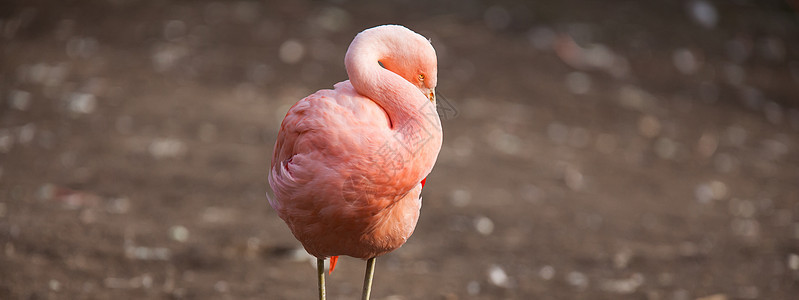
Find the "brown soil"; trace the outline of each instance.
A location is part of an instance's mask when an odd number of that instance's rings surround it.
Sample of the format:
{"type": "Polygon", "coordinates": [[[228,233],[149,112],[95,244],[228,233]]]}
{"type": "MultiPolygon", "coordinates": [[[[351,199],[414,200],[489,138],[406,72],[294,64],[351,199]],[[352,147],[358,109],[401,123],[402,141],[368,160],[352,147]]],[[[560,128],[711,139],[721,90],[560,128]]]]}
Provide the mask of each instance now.
{"type": "MultiPolygon", "coordinates": [[[[347,78],[341,61],[349,41],[359,31],[378,24],[400,23],[431,38],[439,54],[439,88],[446,139],[438,163],[425,188],[423,212],[414,236],[401,249],[378,259],[373,299],[791,299],[799,294],[799,30],[796,11],[782,1],[561,1],[439,2],[393,1],[389,4],[291,1],[287,3],[178,1],[11,1],[0,3],[0,265],[0,299],[313,299],[316,289],[313,265],[265,199],[267,169],[279,122],[288,107],[303,96],[347,78]],[[712,14],[695,21],[689,12],[703,12],[703,2],[712,14]]],[[[364,262],[344,257],[328,281],[330,299],[353,299],[359,296],[364,262]]]]}

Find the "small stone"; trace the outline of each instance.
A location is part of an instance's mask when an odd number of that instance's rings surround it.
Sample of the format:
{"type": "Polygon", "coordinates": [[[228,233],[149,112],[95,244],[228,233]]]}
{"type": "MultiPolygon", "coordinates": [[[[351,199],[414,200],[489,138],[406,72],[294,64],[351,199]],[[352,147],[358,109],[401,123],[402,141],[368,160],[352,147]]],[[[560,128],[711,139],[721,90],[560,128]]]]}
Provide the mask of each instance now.
{"type": "Polygon", "coordinates": [[[537,49],[542,51],[546,51],[551,50],[557,35],[553,30],[548,27],[541,26],[531,29],[528,35],[528,39],[533,46],[537,49]]]}
{"type": "Polygon", "coordinates": [[[214,290],[215,290],[220,293],[226,293],[229,289],[229,285],[226,281],[222,280],[218,281],[214,284],[214,290]]]}
{"type": "Polygon", "coordinates": [[[787,264],[790,269],[795,271],[798,270],[799,270],[799,254],[794,253],[790,253],[788,259],[787,264]]]}
{"type": "Polygon", "coordinates": [[[622,269],[626,268],[629,264],[633,256],[633,251],[627,248],[625,248],[613,255],[613,263],[614,267],[618,269],[622,269]]]}
{"type": "Polygon", "coordinates": [[[189,231],[186,227],[179,225],[178,226],[174,226],[170,228],[169,233],[170,231],[170,237],[174,240],[180,242],[185,242],[188,240],[189,236],[189,231]]]}
{"type": "Polygon", "coordinates": [[[568,165],[564,170],[564,181],[567,187],[575,191],[582,190],[585,185],[584,176],[576,166],[568,165]]]}
{"type": "Polygon", "coordinates": [[[689,75],[694,73],[698,70],[699,66],[698,60],[695,54],[690,50],[683,48],[675,50],[672,57],[673,62],[678,71],[686,75],[689,75]]]}
{"type": "Polygon", "coordinates": [[[744,69],[738,65],[734,64],[726,64],[723,68],[724,75],[727,82],[731,85],[736,86],[740,86],[743,84],[746,77],[746,73],[744,69]]]}
{"type": "Polygon", "coordinates": [[[12,108],[22,111],[26,111],[30,106],[31,102],[31,98],[32,98],[30,93],[26,91],[17,90],[13,90],[9,92],[9,103],[12,108]]]}
{"type": "Polygon", "coordinates": [[[643,274],[638,273],[634,273],[630,278],[611,280],[606,280],[601,283],[600,288],[602,290],[619,294],[629,294],[633,293],[643,284],[644,280],[643,274]]]}
{"type": "Polygon", "coordinates": [[[590,140],[590,133],[586,129],[578,127],[574,127],[570,132],[568,143],[571,147],[578,148],[584,148],[589,144],[590,140]]]}
{"type": "Polygon", "coordinates": [[[604,133],[602,133],[597,136],[595,147],[602,153],[607,154],[611,154],[615,151],[617,147],[618,139],[615,135],[604,133]]]}
{"type": "Polygon", "coordinates": [[[458,207],[463,207],[467,206],[470,202],[471,198],[471,194],[468,190],[462,189],[455,189],[451,192],[450,201],[450,202],[453,206],[458,207]]]}
{"type": "Polygon", "coordinates": [[[782,122],[783,118],[783,110],[781,106],[777,103],[773,101],[769,101],[764,104],[763,110],[767,120],[773,124],[778,125],[782,122]]]}
{"type": "Polygon", "coordinates": [[[567,276],[567,282],[571,285],[578,288],[579,289],[584,289],[588,287],[589,283],[588,277],[582,273],[577,271],[571,271],[567,276]]]}
{"type": "Polygon", "coordinates": [[[165,24],[163,32],[164,38],[168,41],[176,41],[185,36],[187,30],[186,25],[183,21],[177,20],[170,20],[165,24]]]}
{"type": "Polygon", "coordinates": [[[560,123],[556,122],[551,122],[547,127],[547,134],[550,140],[556,144],[565,144],[568,138],[569,131],[568,127],[560,123]]]}
{"type": "Polygon", "coordinates": [[[279,57],[282,62],[289,64],[294,64],[300,61],[303,57],[305,53],[305,48],[303,44],[296,40],[291,39],[286,41],[280,46],[279,51],[279,57]]]}
{"type": "Polygon", "coordinates": [[[728,297],[724,294],[715,294],[711,295],[702,297],[696,298],[696,300],[728,300],[728,297]]]}
{"type": "Polygon", "coordinates": [[[671,139],[665,137],[661,137],[656,140],[654,147],[655,152],[660,158],[665,159],[674,159],[679,147],[679,145],[671,139]]]}
{"type": "Polygon", "coordinates": [[[474,221],[474,226],[475,228],[480,234],[485,235],[489,235],[493,232],[494,228],[494,224],[492,220],[490,218],[483,216],[478,216],[474,221]]]}
{"type": "Polygon", "coordinates": [[[738,159],[734,156],[730,154],[726,153],[720,153],[715,156],[714,163],[716,170],[722,173],[730,173],[736,170],[740,163],[738,159]]]}
{"type": "Polygon", "coordinates": [[[69,96],[68,102],[68,107],[71,112],[81,114],[89,114],[95,111],[96,105],[96,99],[93,94],[83,93],[74,93],[69,96]]]}
{"type": "Polygon", "coordinates": [[[53,291],[57,291],[56,292],[60,290],[61,285],[59,281],[54,279],[51,279],[48,284],[49,288],[53,291]]]}
{"type": "Polygon", "coordinates": [[[468,294],[473,296],[479,294],[481,289],[480,284],[478,281],[471,281],[467,284],[466,289],[468,294]]]}
{"type": "Polygon", "coordinates": [[[540,268],[538,274],[541,278],[545,280],[549,280],[553,279],[556,273],[555,268],[549,265],[543,266],[545,267],[540,268]]]}
{"type": "Polygon", "coordinates": [[[707,204],[711,202],[713,198],[713,191],[709,184],[699,184],[695,189],[694,194],[697,201],[702,204],[707,204]]]}
{"type": "Polygon", "coordinates": [[[785,59],[786,51],[785,45],[783,41],[775,37],[769,37],[760,40],[758,49],[760,50],[760,54],[765,58],[774,62],[781,62],[785,59]]]}
{"type": "Polygon", "coordinates": [[[716,135],[709,133],[703,133],[699,139],[697,145],[697,151],[699,155],[705,158],[711,157],[715,152],[718,146],[718,139],[716,135]]]}
{"type": "Polygon", "coordinates": [[[333,32],[337,32],[345,28],[349,22],[351,18],[349,13],[346,10],[336,7],[331,6],[323,8],[316,19],[316,24],[320,27],[326,30],[333,32]]]}
{"type": "Polygon", "coordinates": [[[747,130],[742,127],[734,125],[729,127],[726,132],[726,136],[728,141],[733,145],[737,147],[743,147],[746,141],[748,135],[747,130]]]}
{"type": "Polygon", "coordinates": [[[656,137],[660,134],[661,130],[661,124],[659,120],[655,117],[651,115],[643,115],[639,120],[638,125],[639,133],[643,136],[648,138],[652,138],[656,137]]]}
{"type": "Polygon", "coordinates": [[[657,105],[657,98],[650,93],[634,85],[624,85],[619,90],[619,104],[626,108],[643,112],[652,111],[657,105]]]}
{"type": "Polygon", "coordinates": [[[572,72],[567,75],[566,80],[566,85],[569,91],[575,94],[581,95],[589,92],[591,88],[591,79],[589,75],[585,73],[581,72],[572,72]]]}
{"type": "Polygon", "coordinates": [[[181,157],[186,153],[187,149],[186,145],[181,141],[176,139],[168,138],[162,138],[153,140],[148,148],[149,151],[152,156],[157,159],[174,158],[181,157]]]}
{"type": "Polygon", "coordinates": [[[488,273],[489,281],[494,285],[500,287],[509,287],[509,278],[507,274],[499,265],[493,265],[489,268],[488,273]]]}
{"type": "Polygon", "coordinates": [[[484,20],[488,28],[495,30],[501,30],[506,28],[510,25],[511,21],[511,15],[505,7],[497,5],[495,5],[490,7],[485,11],[484,16],[484,20]]]}
{"type": "Polygon", "coordinates": [[[688,11],[690,16],[695,22],[704,27],[708,29],[711,29],[715,27],[718,21],[718,13],[714,5],[707,1],[699,0],[689,2],[688,7],[688,11]]]}

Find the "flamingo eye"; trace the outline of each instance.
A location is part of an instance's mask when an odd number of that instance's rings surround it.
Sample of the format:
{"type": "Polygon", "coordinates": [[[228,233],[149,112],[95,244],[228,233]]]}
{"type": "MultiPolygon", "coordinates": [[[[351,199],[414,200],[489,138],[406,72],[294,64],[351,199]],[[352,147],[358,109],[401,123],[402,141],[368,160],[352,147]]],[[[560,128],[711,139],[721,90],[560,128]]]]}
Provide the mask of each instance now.
{"type": "Polygon", "coordinates": [[[419,74],[418,77],[420,81],[424,81],[425,77],[423,74],[419,74]]]}

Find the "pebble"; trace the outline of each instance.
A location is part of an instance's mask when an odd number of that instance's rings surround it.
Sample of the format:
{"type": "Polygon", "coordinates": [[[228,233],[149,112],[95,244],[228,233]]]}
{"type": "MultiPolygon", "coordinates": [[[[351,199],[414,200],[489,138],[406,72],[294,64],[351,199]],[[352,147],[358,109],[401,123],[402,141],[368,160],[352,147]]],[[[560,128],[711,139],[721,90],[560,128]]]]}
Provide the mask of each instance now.
{"type": "Polygon", "coordinates": [[[527,37],[531,44],[537,49],[543,51],[551,50],[553,46],[554,42],[556,38],[556,34],[551,28],[544,26],[540,26],[531,29],[528,33],[527,37]]]}
{"type": "Polygon", "coordinates": [[[162,247],[152,247],[130,246],[125,246],[125,253],[127,258],[138,260],[163,260],[161,261],[169,260],[171,253],[170,249],[162,247]]]}
{"type": "Polygon", "coordinates": [[[453,206],[458,207],[464,207],[468,205],[470,203],[471,199],[471,194],[472,193],[467,190],[463,189],[454,189],[451,193],[450,198],[450,202],[453,206]]]}
{"type": "Polygon", "coordinates": [[[294,64],[299,62],[303,57],[305,53],[305,48],[303,44],[296,40],[290,39],[281,44],[279,51],[279,57],[282,62],[289,64],[294,64]]]}
{"type": "Polygon", "coordinates": [[[20,111],[27,111],[31,104],[31,95],[29,92],[20,90],[11,90],[8,97],[9,101],[9,105],[13,108],[20,111]]]}
{"type": "Polygon", "coordinates": [[[751,56],[752,48],[752,44],[750,40],[740,37],[738,37],[733,39],[726,42],[725,47],[728,57],[734,62],[739,64],[744,62],[751,56]]]}
{"type": "Polygon", "coordinates": [[[179,20],[169,20],[165,25],[163,31],[163,35],[165,40],[170,41],[176,41],[184,37],[187,31],[186,25],[183,21],[179,20]]]}
{"type": "Polygon", "coordinates": [[[736,125],[734,125],[727,128],[726,133],[726,139],[734,146],[739,148],[743,147],[748,137],[748,133],[746,129],[736,125]]]}
{"type": "Polygon", "coordinates": [[[657,106],[657,98],[650,93],[634,85],[624,85],[619,90],[619,102],[622,107],[643,112],[653,111],[657,106]]]}
{"type": "Polygon", "coordinates": [[[790,253],[792,254],[789,254],[787,261],[788,268],[795,271],[799,270],[799,254],[794,253],[790,253]]]}
{"type": "Polygon", "coordinates": [[[714,5],[707,1],[699,0],[689,2],[687,7],[689,15],[695,22],[704,27],[708,29],[711,29],[715,27],[718,21],[718,13],[714,5]]]}
{"type": "Polygon", "coordinates": [[[51,291],[59,291],[61,286],[61,284],[58,280],[52,279],[50,281],[49,279],[48,285],[51,291]]]}
{"type": "Polygon", "coordinates": [[[496,30],[501,30],[506,28],[510,25],[511,21],[511,15],[505,7],[497,5],[494,5],[485,10],[484,15],[484,20],[486,25],[489,29],[496,30]]]}
{"type": "Polygon", "coordinates": [[[589,285],[589,281],[587,276],[580,272],[576,271],[571,271],[573,272],[568,273],[566,279],[569,284],[580,289],[584,289],[588,287],[589,285]]]}
{"type": "Polygon", "coordinates": [[[496,286],[505,288],[509,287],[510,282],[509,278],[507,274],[500,266],[496,265],[492,265],[488,270],[488,274],[489,282],[496,286]]]}
{"type": "Polygon", "coordinates": [[[231,12],[232,20],[236,21],[240,23],[248,24],[253,23],[259,19],[260,15],[261,8],[261,4],[257,2],[252,1],[240,1],[233,4],[231,12]]]}
{"type": "Polygon", "coordinates": [[[36,130],[36,125],[32,123],[29,123],[18,128],[18,142],[22,145],[26,145],[30,144],[33,140],[35,136],[36,130]]]}
{"type": "Polygon", "coordinates": [[[564,170],[563,179],[565,183],[568,188],[574,191],[578,191],[583,189],[585,185],[585,180],[583,175],[578,168],[572,165],[567,165],[564,170]]]}
{"type": "Polygon", "coordinates": [[[493,221],[489,218],[484,216],[478,216],[474,221],[474,226],[478,233],[482,234],[483,235],[490,235],[494,230],[494,225],[493,221]]]}
{"type": "Polygon", "coordinates": [[[514,134],[508,133],[503,130],[497,128],[493,130],[488,134],[487,138],[492,146],[497,150],[505,154],[512,155],[518,154],[521,149],[521,144],[522,142],[520,138],[514,134]]]}
{"type": "Polygon", "coordinates": [[[773,124],[778,125],[782,122],[783,118],[783,111],[781,105],[773,101],[768,101],[764,104],[763,108],[765,116],[768,121],[773,124]]]}
{"type": "Polygon", "coordinates": [[[659,137],[655,142],[654,146],[654,150],[657,156],[663,159],[669,160],[674,159],[679,149],[679,144],[673,140],[669,138],[663,137],[659,137]]]}
{"type": "Polygon", "coordinates": [[[0,129],[0,153],[9,153],[12,148],[14,144],[14,136],[10,130],[4,129],[0,129]]]}
{"type": "Polygon", "coordinates": [[[736,198],[733,198],[729,203],[729,210],[730,214],[737,217],[746,218],[750,218],[754,217],[757,211],[757,208],[753,202],[749,200],[745,200],[736,198]]]}
{"type": "Polygon", "coordinates": [[[728,297],[724,294],[715,294],[711,295],[702,297],[696,298],[696,300],[728,300],[728,297]]]}
{"type": "Polygon", "coordinates": [[[585,94],[589,92],[591,88],[591,79],[589,75],[585,73],[581,72],[572,72],[567,75],[566,80],[566,85],[568,89],[571,93],[580,95],[585,94]]]}
{"type": "Polygon", "coordinates": [[[569,127],[557,122],[553,122],[547,125],[547,134],[549,138],[553,143],[558,144],[563,144],[567,142],[569,131],[569,127]]]}
{"type": "Polygon", "coordinates": [[[645,137],[649,138],[653,138],[658,136],[661,132],[661,124],[659,120],[655,116],[649,115],[643,115],[638,122],[638,129],[640,134],[645,137]]]}
{"type": "Polygon", "coordinates": [[[115,198],[109,199],[106,205],[106,211],[113,214],[124,214],[129,212],[131,205],[129,199],[126,197],[119,197],[115,198]]]}
{"type": "Polygon", "coordinates": [[[521,198],[530,203],[537,203],[541,202],[544,197],[544,192],[538,187],[530,183],[524,185],[520,188],[520,192],[521,198]]]}
{"type": "Polygon", "coordinates": [[[222,280],[218,281],[214,284],[214,290],[215,290],[220,293],[226,293],[229,289],[229,285],[226,281],[222,280]]]}
{"type": "Polygon", "coordinates": [[[616,150],[618,142],[618,138],[614,135],[606,133],[602,133],[597,136],[595,145],[596,149],[600,152],[606,154],[612,154],[616,150]]]}
{"type": "Polygon", "coordinates": [[[629,264],[633,256],[633,251],[628,248],[625,248],[615,253],[613,257],[613,264],[615,268],[620,269],[625,269],[629,264]]]}
{"type": "Polygon", "coordinates": [[[733,86],[742,86],[746,77],[746,73],[744,69],[740,66],[735,64],[728,64],[723,65],[723,71],[726,82],[733,86]]]}
{"type": "Polygon", "coordinates": [[[759,224],[756,220],[750,219],[745,219],[737,218],[732,221],[730,225],[733,232],[738,235],[747,238],[755,238],[759,236],[760,228],[759,224]]]}
{"type": "Polygon", "coordinates": [[[574,127],[570,132],[569,136],[568,141],[569,146],[576,148],[584,148],[589,144],[590,140],[590,135],[589,131],[583,128],[579,127],[574,127]]]}
{"type": "Polygon", "coordinates": [[[761,56],[771,61],[776,62],[782,62],[785,58],[786,53],[786,49],[783,41],[778,38],[774,37],[765,37],[767,38],[760,39],[758,43],[758,49],[761,56]]]}
{"type": "Polygon", "coordinates": [[[613,280],[607,280],[603,281],[600,285],[600,289],[609,292],[620,294],[630,294],[636,292],[639,287],[644,283],[644,276],[639,273],[634,273],[630,278],[613,280]]]}
{"type": "Polygon", "coordinates": [[[149,153],[155,158],[157,159],[176,158],[181,157],[187,152],[187,148],[185,144],[181,141],[176,139],[170,138],[160,138],[152,141],[148,148],[149,153]]]}
{"type": "Polygon", "coordinates": [[[93,94],[83,93],[72,93],[68,99],[68,107],[71,112],[81,114],[89,114],[95,111],[96,105],[96,98],[93,94]]]}
{"type": "Polygon", "coordinates": [[[672,56],[673,63],[677,70],[686,75],[694,74],[698,69],[699,65],[696,55],[690,50],[684,48],[680,48],[675,50],[672,56]]]}
{"type": "Polygon", "coordinates": [[[170,228],[169,232],[172,239],[179,242],[185,242],[188,240],[189,236],[189,231],[186,227],[179,225],[170,228]]]}
{"type": "Polygon", "coordinates": [[[726,153],[720,153],[715,155],[713,163],[716,170],[721,173],[730,173],[736,170],[740,166],[740,161],[734,156],[730,154],[726,153]]]}
{"type": "Polygon", "coordinates": [[[717,136],[715,134],[704,132],[697,142],[696,150],[699,155],[704,158],[708,158],[712,156],[717,151],[719,141],[717,136]]]}
{"type": "Polygon", "coordinates": [[[759,110],[765,102],[764,97],[762,93],[759,89],[752,87],[746,86],[740,90],[740,95],[741,99],[746,106],[750,109],[755,110],[759,110]]]}
{"type": "Polygon", "coordinates": [[[89,37],[72,37],[67,41],[66,46],[66,53],[70,58],[75,59],[79,58],[86,59],[91,58],[97,51],[99,47],[99,43],[95,38],[89,37]]]}
{"type": "Polygon", "coordinates": [[[351,17],[349,13],[345,10],[337,7],[330,6],[322,9],[317,17],[315,21],[317,26],[329,31],[333,32],[337,32],[347,27],[350,21],[351,17]]]}
{"type": "Polygon", "coordinates": [[[545,265],[539,269],[538,274],[541,278],[545,280],[549,280],[553,279],[556,273],[555,268],[549,265],[545,265]]]}
{"type": "Polygon", "coordinates": [[[481,289],[480,283],[477,281],[473,281],[475,280],[471,281],[467,284],[466,289],[468,294],[473,296],[479,294],[481,289]]]}

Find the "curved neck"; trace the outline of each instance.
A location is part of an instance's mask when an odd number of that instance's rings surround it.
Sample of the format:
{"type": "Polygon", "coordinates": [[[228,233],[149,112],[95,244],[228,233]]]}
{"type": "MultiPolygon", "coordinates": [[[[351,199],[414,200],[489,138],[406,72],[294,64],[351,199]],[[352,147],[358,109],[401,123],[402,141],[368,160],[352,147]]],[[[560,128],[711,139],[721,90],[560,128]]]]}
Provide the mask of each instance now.
{"type": "Polygon", "coordinates": [[[359,34],[350,45],[345,58],[345,64],[350,81],[357,92],[371,99],[385,110],[389,118],[393,128],[401,128],[414,119],[421,118],[424,113],[426,105],[432,104],[418,88],[399,75],[379,65],[378,61],[391,60],[395,55],[392,49],[404,49],[389,36],[373,34],[369,35],[359,34]]]}

